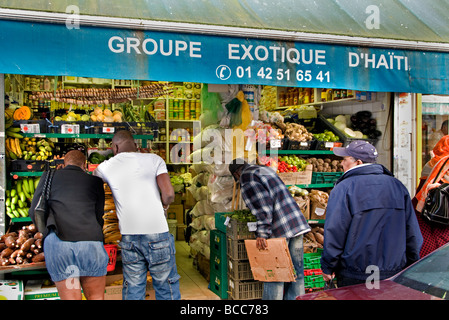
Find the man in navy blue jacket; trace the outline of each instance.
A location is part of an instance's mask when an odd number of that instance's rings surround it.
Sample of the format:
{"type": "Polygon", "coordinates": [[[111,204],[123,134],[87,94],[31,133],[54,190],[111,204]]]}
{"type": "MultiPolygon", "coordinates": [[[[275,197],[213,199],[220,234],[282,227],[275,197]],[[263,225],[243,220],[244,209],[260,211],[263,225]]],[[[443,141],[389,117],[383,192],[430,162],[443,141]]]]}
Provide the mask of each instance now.
{"type": "Polygon", "coordinates": [[[419,253],[423,240],[408,191],[402,183],[391,174],[384,166],[375,163],[377,158],[377,151],[372,145],[365,141],[354,141],[346,147],[333,149],[335,155],[343,157],[342,165],[345,172],[336,183],[330,194],[327,207],[324,231],[324,248],[321,260],[324,281],[329,281],[335,275],[339,287],[375,280],[383,280],[395,274],[419,259],[419,253]]]}

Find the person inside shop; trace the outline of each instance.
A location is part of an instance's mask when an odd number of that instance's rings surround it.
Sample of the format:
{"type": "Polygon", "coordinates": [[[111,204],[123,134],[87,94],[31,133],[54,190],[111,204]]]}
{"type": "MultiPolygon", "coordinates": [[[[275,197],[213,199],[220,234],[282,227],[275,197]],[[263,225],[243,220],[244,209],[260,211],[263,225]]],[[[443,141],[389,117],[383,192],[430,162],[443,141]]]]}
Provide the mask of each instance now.
{"type": "MultiPolygon", "coordinates": [[[[448,134],[448,126],[449,120],[446,120],[442,122],[440,130],[436,131],[432,133],[429,139],[429,147],[432,148],[435,146],[442,137],[448,134]]],[[[432,152],[430,152],[432,157],[433,157],[432,152]]]]}
{"type": "Polygon", "coordinates": [[[109,185],[113,196],[122,237],[120,244],[124,278],[122,296],[123,300],[144,300],[145,296],[147,280],[147,272],[150,272],[156,300],[177,300],[181,298],[179,286],[179,276],[176,265],[174,237],[169,231],[166,215],[167,208],[174,200],[174,190],[164,160],[156,154],[138,152],[132,133],[124,129],[115,133],[111,144],[114,156],[108,160],[101,163],[93,173],[101,178],[109,185]]]}
{"type": "Polygon", "coordinates": [[[294,300],[296,297],[305,293],[304,280],[303,257],[303,235],[311,230],[304,217],[298,205],[289,192],[286,186],[273,169],[264,166],[249,164],[242,159],[236,159],[229,165],[229,169],[233,176],[236,182],[240,183],[241,193],[242,198],[248,208],[257,217],[256,246],[260,251],[266,249],[268,245],[267,239],[274,238],[286,238],[289,250],[296,273],[296,281],[288,283],[280,282],[264,282],[262,299],[267,300],[294,300]]]}
{"type": "Polygon", "coordinates": [[[449,242],[449,227],[435,225],[430,223],[422,218],[421,213],[429,190],[440,185],[442,182],[449,183],[449,164],[444,164],[449,158],[449,135],[444,135],[432,150],[433,158],[426,163],[422,170],[419,184],[416,190],[414,198],[412,200],[423,238],[423,244],[420,253],[421,258],[427,255],[438,248],[449,242]],[[444,169],[445,173],[442,177],[441,181],[434,181],[439,171],[444,169]]]}
{"type": "Polygon", "coordinates": [[[324,243],[321,261],[321,267],[323,274],[323,278],[327,283],[336,277],[338,288],[350,285],[382,280],[392,276],[419,259],[419,252],[423,241],[410,196],[408,191],[402,183],[393,176],[391,172],[382,165],[376,163],[378,154],[376,148],[365,140],[355,140],[345,147],[333,148],[333,153],[343,158],[342,162],[344,173],[337,181],[330,194],[327,206],[324,230],[324,243]]]}
{"type": "MultiPolygon", "coordinates": [[[[55,171],[51,184],[50,194],[48,203],[49,211],[47,222],[47,230],[43,232],[44,236],[43,250],[45,258],[46,267],[51,278],[55,283],[61,300],[82,300],[81,288],[86,300],[103,300],[106,281],[107,267],[109,259],[103,244],[103,220],[105,197],[103,184],[102,180],[85,172],[86,166],[86,157],[82,151],[72,150],[65,155],[63,168],[55,171]]],[[[44,183],[47,170],[41,178],[33,197],[29,212],[30,216],[34,224],[34,209],[42,193],[44,183]]]]}

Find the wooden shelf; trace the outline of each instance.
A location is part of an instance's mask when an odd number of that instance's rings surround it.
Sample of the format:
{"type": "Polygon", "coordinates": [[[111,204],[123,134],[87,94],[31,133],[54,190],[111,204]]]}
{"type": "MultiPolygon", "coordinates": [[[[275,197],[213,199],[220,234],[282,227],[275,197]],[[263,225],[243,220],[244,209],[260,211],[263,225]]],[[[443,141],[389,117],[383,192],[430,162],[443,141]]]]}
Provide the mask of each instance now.
{"type": "Polygon", "coordinates": [[[305,104],[289,106],[282,107],[278,107],[274,110],[286,110],[290,108],[295,109],[293,108],[298,108],[304,106],[319,106],[325,104],[337,103],[344,102],[359,101],[354,97],[352,98],[348,98],[335,100],[327,101],[322,101],[305,104]]]}

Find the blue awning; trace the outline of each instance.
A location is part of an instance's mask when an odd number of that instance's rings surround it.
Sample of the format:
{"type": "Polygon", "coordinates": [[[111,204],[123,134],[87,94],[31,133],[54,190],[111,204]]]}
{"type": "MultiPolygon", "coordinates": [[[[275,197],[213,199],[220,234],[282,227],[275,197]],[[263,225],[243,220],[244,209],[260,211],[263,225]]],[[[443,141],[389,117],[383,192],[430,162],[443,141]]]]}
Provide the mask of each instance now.
{"type": "Polygon", "coordinates": [[[446,2],[440,1],[425,6],[428,11],[419,8],[417,1],[298,1],[205,1],[194,0],[186,2],[172,1],[133,1],[133,6],[127,1],[59,1],[54,4],[47,1],[33,1],[22,5],[17,1],[4,0],[1,6],[9,8],[0,10],[0,40],[6,49],[0,51],[0,73],[43,75],[67,75],[102,78],[149,80],[184,81],[224,84],[253,84],[304,87],[339,88],[367,91],[448,94],[449,54],[446,47],[442,50],[413,50],[414,40],[438,46],[439,41],[447,42],[449,32],[445,27],[440,13],[446,2]],[[289,38],[286,30],[335,33],[347,37],[361,36],[368,43],[373,39],[385,38],[385,44],[359,46],[352,42],[301,41],[302,36],[289,38]],[[73,14],[65,14],[67,6],[78,6],[79,14],[109,15],[103,19],[72,25],[73,14]],[[169,28],[176,22],[163,24],[166,28],[147,25],[149,20],[127,20],[123,17],[156,19],[186,23],[196,19],[195,24],[182,25],[184,32],[174,32],[169,28]],[[226,24],[235,27],[238,35],[222,33],[212,27],[226,24]],[[267,37],[258,37],[257,32],[263,33],[267,28],[283,30],[281,34],[267,32],[267,37]],[[11,8],[49,11],[16,11],[10,12],[11,8]],[[203,28],[195,29],[198,23],[211,23],[203,28]],[[393,39],[395,46],[388,46],[387,38],[393,39]],[[402,40],[397,39],[405,39],[407,49],[401,49],[402,40]],[[43,23],[36,19],[40,15],[45,18],[43,23]],[[381,9],[378,16],[373,5],[381,9]],[[333,29],[329,21],[335,21],[333,29]],[[321,23],[317,13],[322,14],[321,23]],[[205,27],[213,31],[206,32],[205,27]]]}

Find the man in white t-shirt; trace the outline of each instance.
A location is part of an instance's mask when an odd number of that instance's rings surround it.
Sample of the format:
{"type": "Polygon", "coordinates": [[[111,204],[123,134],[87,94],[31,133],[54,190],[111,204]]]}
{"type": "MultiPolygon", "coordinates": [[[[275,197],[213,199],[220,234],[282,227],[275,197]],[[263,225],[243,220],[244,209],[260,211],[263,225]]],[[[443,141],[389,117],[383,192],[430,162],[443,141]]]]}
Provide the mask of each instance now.
{"type": "Polygon", "coordinates": [[[171,300],[180,299],[179,282],[180,277],[177,271],[175,256],[174,238],[169,232],[168,224],[166,220],[165,211],[174,199],[174,191],[170,181],[165,162],[158,155],[147,153],[139,153],[132,135],[128,130],[117,131],[112,140],[112,146],[114,157],[100,164],[93,174],[103,179],[110,187],[114,200],[119,221],[119,226],[122,237],[120,244],[123,266],[124,279],[122,296],[123,300],[141,300],[145,299],[147,271],[150,271],[156,299],[161,300],[171,300]]]}

